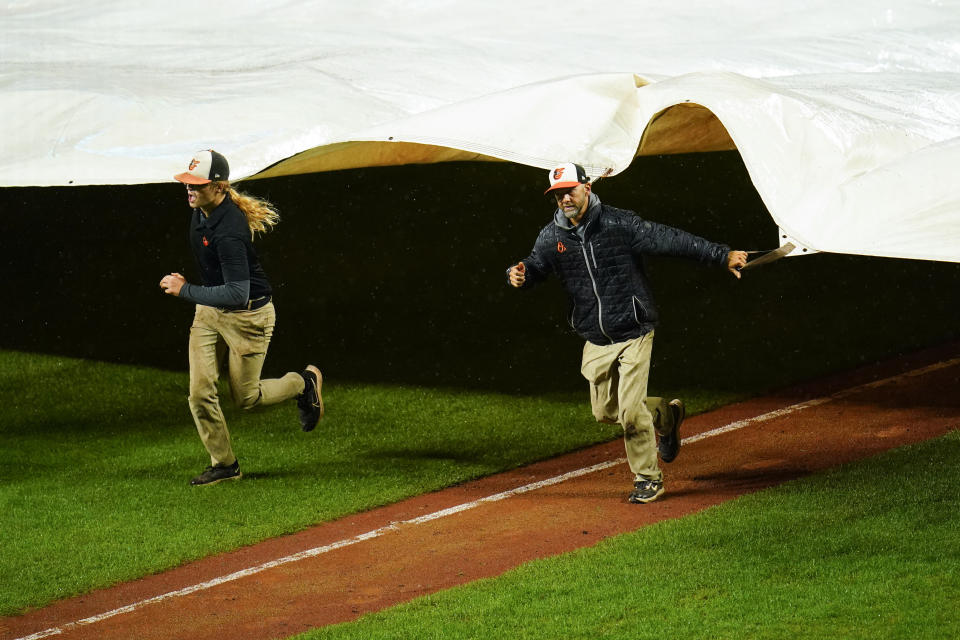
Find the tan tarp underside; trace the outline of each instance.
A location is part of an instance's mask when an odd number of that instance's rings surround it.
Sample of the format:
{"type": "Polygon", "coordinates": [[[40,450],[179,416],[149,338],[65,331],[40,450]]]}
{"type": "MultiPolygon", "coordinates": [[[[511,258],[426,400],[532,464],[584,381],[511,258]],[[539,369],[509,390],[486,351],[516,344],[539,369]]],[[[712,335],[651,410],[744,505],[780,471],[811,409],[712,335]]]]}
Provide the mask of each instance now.
{"type": "MultiPolygon", "coordinates": [[[[480,161],[501,162],[500,158],[444,147],[417,143],[368,141],[339,143],[302,152],[254,175],[250,179],[267,178],[307,173],[376,166],[389,166],[411,164],[426,164],[456,161],[480,161]]],[[[690,103],[684,103],[664,110],[656,115],[645,129],[636,156],[650,156],[685,153],[736,150],[735,145],[720,120],[704,107],[690,103]]]]}

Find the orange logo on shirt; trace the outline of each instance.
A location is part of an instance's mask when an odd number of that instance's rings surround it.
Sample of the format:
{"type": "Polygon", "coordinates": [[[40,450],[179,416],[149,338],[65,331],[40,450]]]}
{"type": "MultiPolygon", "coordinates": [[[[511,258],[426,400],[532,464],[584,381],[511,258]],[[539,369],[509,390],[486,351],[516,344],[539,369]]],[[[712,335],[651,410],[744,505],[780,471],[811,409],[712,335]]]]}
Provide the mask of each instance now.
{"type": "Polygon", "coordinates": [[[566,251],[566,248],[564,244],[560,241],[558,241],[557,246],[557,252],[562,253],[566,251]]]}
{"type": "Polygon", "coordinates": [[[204,246],[209,246],[209,242],[207,238],[204,235],[202,238],[202,242],[204,246]]]}

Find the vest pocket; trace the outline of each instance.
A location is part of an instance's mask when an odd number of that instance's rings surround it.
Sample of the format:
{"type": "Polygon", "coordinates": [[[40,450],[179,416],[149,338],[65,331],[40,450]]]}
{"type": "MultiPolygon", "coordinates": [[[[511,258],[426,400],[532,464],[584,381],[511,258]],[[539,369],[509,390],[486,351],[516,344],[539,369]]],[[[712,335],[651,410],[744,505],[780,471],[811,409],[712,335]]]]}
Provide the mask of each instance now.
{"type": "Polygon", "coordinates": [[[632,300],[632,304],[635,321],[638,325],[642,325],[651,322],[653,315],[644,303],[640,299],[633,295],[632,300]]]}

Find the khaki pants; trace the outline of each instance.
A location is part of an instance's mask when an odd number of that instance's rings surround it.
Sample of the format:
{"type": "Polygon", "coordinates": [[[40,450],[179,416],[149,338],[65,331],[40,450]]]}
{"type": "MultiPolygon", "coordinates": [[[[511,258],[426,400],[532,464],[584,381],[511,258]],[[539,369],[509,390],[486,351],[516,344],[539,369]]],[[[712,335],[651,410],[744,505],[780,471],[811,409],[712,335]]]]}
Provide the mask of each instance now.
{"type": "Polygon", "coordinates": [[[581,372],[590,384],[592,411],[599,422],[618,423],[624,428],[624,440],[628,464],[637,479],[663,480],[657,459],[656,434],[661,434],[673,428],[674,417],[666,399],[647,396],[649,369],[654,334],[651,332],[638,338],[610,345],[599,346],[588,342],[584,344],[581,372]]]}
{"type": "Polygon", "coordinates": [[[304,390],[304,382],[300,374],[291,372],[278,379],[259,380],[275,324],[275,309],[272,302],[254,311],[222,311],[212,307],[197,305],[189,341],[190,391],[188,402],[199,434],[214,464],[231,465],[236,459],[231,446],[229,432],[219,403],[217,383],[223,363],[227,365],[231,394],[236,405],[243,409],[272,404],[294,398],[304,390]]]}

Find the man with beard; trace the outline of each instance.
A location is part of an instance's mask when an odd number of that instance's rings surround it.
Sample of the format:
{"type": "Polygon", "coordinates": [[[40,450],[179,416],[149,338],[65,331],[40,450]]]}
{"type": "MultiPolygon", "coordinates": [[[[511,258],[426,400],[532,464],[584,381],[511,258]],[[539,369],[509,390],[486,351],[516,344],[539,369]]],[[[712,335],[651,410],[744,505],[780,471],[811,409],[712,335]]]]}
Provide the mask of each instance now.
{"type": "Polygon", "coordinates": [[[541,230],[531,254],[507,270],[508,283],[515,288],[530,288],[554,272],[570,298],[569,324],[585,341],[580,372],[589,381],[593,414],[599,422],[618,423],[623,427],[628,464],[634,475],[634,487],[627,500],[633,503],[649,503],[664,493],[663,475],[659,467],[657,453],[664,462],[673,462],[680,449],[679,427],[686,415],[682,401],[646,396],[653,337],[658,315],[642,260],[648,255],[665,255],[691,258],[709,265],[723,266],[740,279],[740,269],[746,265],[747,254],[668,226],[644,220],[633,212],[602,204],[582,166],[569,162],[550,170],[548,192],[553,195],[557,205],[553,220],[541,230]]]}

